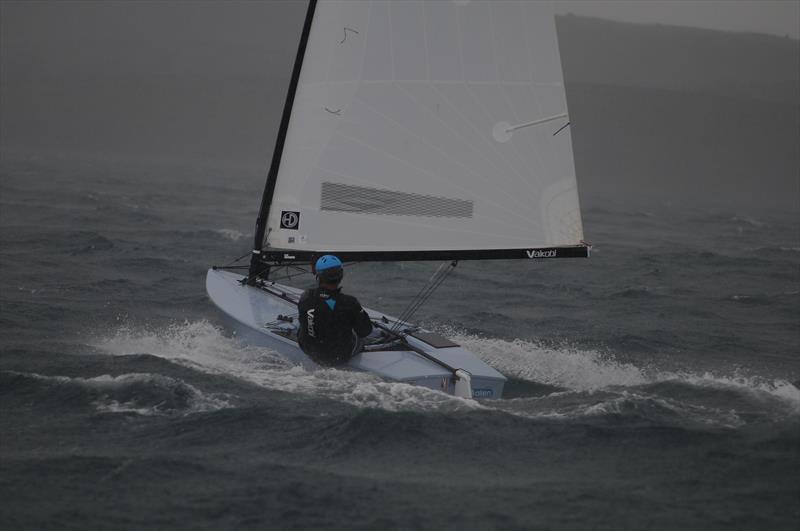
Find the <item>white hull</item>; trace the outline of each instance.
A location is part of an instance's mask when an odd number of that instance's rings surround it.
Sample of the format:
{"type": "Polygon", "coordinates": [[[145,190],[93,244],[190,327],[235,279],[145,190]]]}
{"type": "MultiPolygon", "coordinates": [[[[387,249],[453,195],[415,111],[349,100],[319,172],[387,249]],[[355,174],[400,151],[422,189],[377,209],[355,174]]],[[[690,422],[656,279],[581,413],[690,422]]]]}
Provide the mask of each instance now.
{"type": "MultiPolygon", "coordinates": [[[[268,347],[277,351],[291,360],[308,368],[318,367],[315,363],[303,353],[291,336],[296,326],[296,305],[291,301],[297,299],[301,293],[299,289],[273,283],[258,287],[241,284],[242,276],[230,272],[211,269],[207,273],[206,286],[210,298],[225,315],[240,339],[248,344],[268,347]],[[292,323],[277,320],[279,315],[295,317],[292,323]]],[[[451,371],[412,350],[381,350],[361,353],[352,358],[346,367],[351,369],[371,372],[387,380],[419,385],[451,394],[455,391],[456,379],[451,371]]],[[[469,351],[452,343],[447,346],[436,347],[438,336],[418,328],[414,335],[406,335],[407,344],[452,368],[464,370],[471,375],[471,393],[474,398],[500,398],[506,378],[469,351]]],[[[366,309],[373,321],[387,320],[393,324],[395,319],[370,309],[366,309]]]]}

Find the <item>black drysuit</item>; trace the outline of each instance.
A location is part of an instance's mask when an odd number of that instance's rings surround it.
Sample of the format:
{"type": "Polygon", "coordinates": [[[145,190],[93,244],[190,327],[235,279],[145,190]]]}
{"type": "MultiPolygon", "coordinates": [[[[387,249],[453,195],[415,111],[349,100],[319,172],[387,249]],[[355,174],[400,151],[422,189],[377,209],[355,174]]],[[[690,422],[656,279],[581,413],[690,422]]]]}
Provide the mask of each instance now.
{"type": "Polygon", "coordinates": [[[306,290],[302,295],[298,304],[300,327],[298,335],[298,341],[303,351],[318,363],[325,365],[334,365],[347,362],[355,353],[357,337],[366,337],[372,330],[372,322],[355,297],[340,293],[340,289],[330,290],[319,287],[306,290]]]}

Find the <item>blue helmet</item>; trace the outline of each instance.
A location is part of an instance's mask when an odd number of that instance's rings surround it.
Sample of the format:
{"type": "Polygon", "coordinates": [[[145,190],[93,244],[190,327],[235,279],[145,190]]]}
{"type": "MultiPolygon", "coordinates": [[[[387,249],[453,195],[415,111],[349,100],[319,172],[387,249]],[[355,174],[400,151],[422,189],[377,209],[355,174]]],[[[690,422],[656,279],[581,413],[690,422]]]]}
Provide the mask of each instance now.
{"type": "Polygon", "coordinates": [[[343,277],[343,265],[341,261],[338,257],[331,255],[324,255],[316,261],[315,268],[316,274],[320,282],[331,284],[339,284],[343,277]]]}
{"type": "Polygon", "coordinates": [[[340,259],[333,255],[324,255],[317,260],[315,266],[316,271],[319,272],[329,269],[334,268],[341,268],[343,265],[340,259]]]}

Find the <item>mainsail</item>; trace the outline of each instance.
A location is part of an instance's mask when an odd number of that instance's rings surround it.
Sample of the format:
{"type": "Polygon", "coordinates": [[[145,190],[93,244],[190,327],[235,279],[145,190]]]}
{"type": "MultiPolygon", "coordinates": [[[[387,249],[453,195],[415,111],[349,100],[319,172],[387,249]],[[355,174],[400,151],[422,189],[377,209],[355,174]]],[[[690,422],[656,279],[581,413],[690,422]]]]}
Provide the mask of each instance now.
{"type": "Polygon", "coordinates": [[[488,0],[382,1],[311,1],[256,233],[254,262],[301,260],[319,252],[334,252],[346,259],[531,258],[586,255],[575,175],[567,107],[552,5],[545,2],[488,0]]]}

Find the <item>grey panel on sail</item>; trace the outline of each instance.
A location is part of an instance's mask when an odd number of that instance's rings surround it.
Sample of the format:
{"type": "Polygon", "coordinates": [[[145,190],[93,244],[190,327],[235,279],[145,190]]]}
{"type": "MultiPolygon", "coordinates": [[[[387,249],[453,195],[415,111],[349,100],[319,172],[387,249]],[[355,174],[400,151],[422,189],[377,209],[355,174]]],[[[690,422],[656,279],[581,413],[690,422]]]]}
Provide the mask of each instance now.
{"type": "Polygon", "coordinates": [[[473,217],[473,202],[466,200],[402,192],[328,182],[322,182],[321,210],[388,215],[438,217],[469,218],[473,217]]]}

